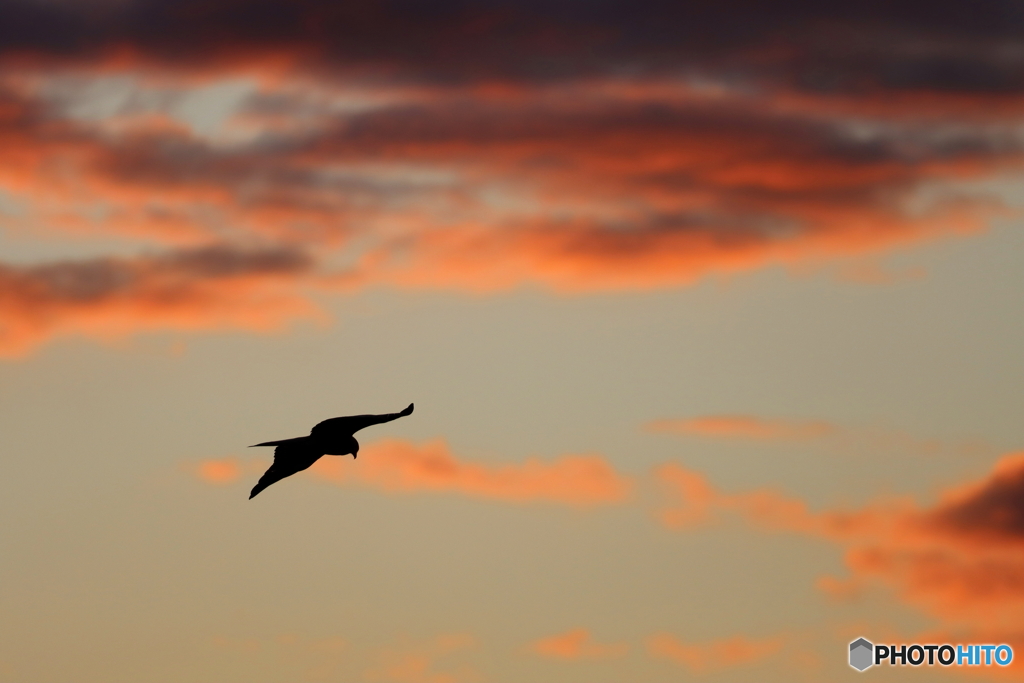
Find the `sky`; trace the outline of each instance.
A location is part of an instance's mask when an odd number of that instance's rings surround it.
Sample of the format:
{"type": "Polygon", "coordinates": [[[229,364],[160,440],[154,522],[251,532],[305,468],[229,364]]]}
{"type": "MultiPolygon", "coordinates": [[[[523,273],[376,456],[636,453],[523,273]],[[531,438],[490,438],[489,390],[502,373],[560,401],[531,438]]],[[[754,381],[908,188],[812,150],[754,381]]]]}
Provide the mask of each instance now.
{"type": "Polygon", "coordinates": [[[5,0],[0,7],[0,431],[5,470],[0,485],[0,682],[103,683],[596,683],[1024,680],[1024,190],[1024,9],[1018,2],[593,1],[5,0]],[[415,401],[413,415],[359,432],[360,458],[332,456],[246,500],[273,453],[247,445],[300,435],[330,416],[396,412],[415,401]],[[1009,667],[849,668],[847,644],[861,636],[875,643],[1010,643],[1018,655],[1009,667]]]}

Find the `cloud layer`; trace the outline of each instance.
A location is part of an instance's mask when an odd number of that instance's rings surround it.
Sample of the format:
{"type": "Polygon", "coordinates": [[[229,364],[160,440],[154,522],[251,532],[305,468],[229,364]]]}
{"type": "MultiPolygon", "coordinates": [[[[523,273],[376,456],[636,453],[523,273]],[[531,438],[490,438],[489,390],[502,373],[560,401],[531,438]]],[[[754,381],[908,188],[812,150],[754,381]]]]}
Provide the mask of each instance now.
{"type": "Polygon", "coordinates": [[[697,674],[703,674],[729,668],[749,665],[774,655],[783,647],[785,641],[781,638],[752,639],[742,636],[738,636],[717,640],[695,643],[683,642],[671,634],[662,633],[651,636],[648,642],[648,652],[655,657],[671,660],[697,674]]]}
{"type": "MultiPolygon", "coordinates": [[[[309,470],[315,477],[337,485],[359,486],[390,493],[404,494],[422,492],[450,493],[511,503],[550,503],[579,507],[621,504],[630,497],[634,484],[631,478],[619,473],[600,455],[565,455],[549,461],[531,457],[522,463],[496,464],[459,459],[441,440],[419,444],[393,439],[374,442],[364,447],[358,460],[328,456],[322,458],[309,470]]],[[[202,461],[193,471],[199,478],[210,483],[229,483],[237,480],[244,470],[253,470],[234,457],[202,461]]]]}
{"type": "Polygon", "coordinates": [[[364,70],[385,67],[419,81],[468,81],[497,76],[507,80],[552,81],[604,73],[630,64],[638,72],[671,71],[687,65],[718,68],[788,83],[803,90],[854,92],[871,89],[1006,94],[1020,92],[1024,78],[1019,60],[1007,47],[1018,41],[1022,14],[1016,4],[990,0],[938,7],[920,0],[870,1],[853,8],[788,0],[767,6],[735,0],[708,5],[685,5],[657,0],[579,5],[570,1],[465,3],[445,0],[427,5],[406,0],[376,0],[351,6],[320,0],[245,2],[237,0],[150,0],[59,3],[18,0],[8,3],[0,43],[8,55],[70,60],[99,59],[126,53],[157,62],[196,67],[213,62],[236,62],[271,55],[288,55],[308,66],[364,70]]]}
{"type": "Polygon", "coordinates": [[[535,653],[544,657],[569,660],[584,659],[597,659],[618,658],[626,655],[629,649],[628,643],[599,643],[594,641],[588,629],[584,628],[578,628],[563,633],[539,639],[532,644],[531,648],[535,653]]]}
{"type": "Polygon", "coordinates": [[[830,435],[838,431],[835,426],[823,421],[805,421],[799,422],[767,419],[744,415],[714,415],[691,418],[654,420],[645,426],[648,431],[721,438],[732,438],[762,440],[782,440],[805,439],[830,435]]]}
{"type": "Polygon", "coordinates": [[[823,577],[818,586],[839,597],[851,597],[872,584],[890,587],[905,601],[951,624],[993,630],[1018,628],[1020,611],[1024,606],[1024,527],[1020,522],[1024,513],[1024,453],[1004,456],[985,479],[945,492],[936,505],[924,509],[905,499],[889,499],[850,511],[827,510],[813,513],[802,501],[768,489],[729,494],[716,490],[702,475],[672,464],[660,467],[657,476],[677,500],[660,514],[662,521],[671,528],[686,528],[734,516],[755,527],[769,531],[798,533],[826,539],[843,546],[849,578],[823,577]]]}
{"type": "MultiPolygon", "coordinates": [[[[1024,88],[1020,12],[997,0],[973,3],[969,12],[910,1],[861,4],[856,12],[794,1],[763,8],[752,3],[458,3],[371,2],[347,8],[320,0],[252,2],[233,0],[62,3],[19,0],[7,4],[0,40],[0,224],[29,237],[121,238],[137,246],[136,254],[209,247],[303,253],[321,291],[346,292],[371,285],[490,292],[535,284],[560,293],[679,287],[711,274],[869,253],[982,229],[999,204],[978,192],[979,181],[1021,171],[1024,88]]],[[[22,352],[68,330],[91,335],[152,329],[152,316],[84,324],[76,308],[54,308],[43,326],[12,309],[13,327],[32,329],[8,345],[22,352]]],[[[196,316],[241,328],[251,307],[229,279],[208,280],[211,306],[196,316]]],[[[308,296],[305,281],[279,287],[292,308],[308,296]]],[[[167,316],[158,325],[197,329],[190,316],[167,316]]],[[[5,265],[5,269],[67,267],[62,262],[5,265]]]]}
{"type": "Polygon", "coordinates": [[[80,334],[114,337],[137,331],[169,329],[271,330],[291,319],[316,315],[316,309],[290,286],[311,266],[308,258],[295,250],[238,250],[224,245],[134,258],[105,258],[27,266],[0,265],[0,356],[20,355],[44,339],[57,335],[80,334]]]}
{"type": "Polygon", "coordinates": [[[456,493],[469,496],[519,503],[546,502],[580,507],[621,503],[627,499],[633,486],[630,479],[618,473],[599,455],[566,455],[548,462],[533,457],[520,464],[497,465],[459,460],[441,440],[419,445],[399,440],[382,440],[369,445],[362,450],[358,466],[338,458],[323,458],[310,470],[317,476],[333,483],[359,485],[395,493],[424,491],[456,493]]]}

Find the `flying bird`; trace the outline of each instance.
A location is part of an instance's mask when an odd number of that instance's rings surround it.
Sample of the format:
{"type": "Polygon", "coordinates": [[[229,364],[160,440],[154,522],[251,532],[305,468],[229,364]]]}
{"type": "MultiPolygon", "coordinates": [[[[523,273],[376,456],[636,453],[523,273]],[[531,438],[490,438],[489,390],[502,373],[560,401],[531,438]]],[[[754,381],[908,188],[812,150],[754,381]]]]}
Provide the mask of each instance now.
{"type": "Polygon", "coordinates": [[[275,446],[274,462],[259,480],[250,493],[250,499],[275,482],[306,469],[324,455],[352,455],[356,459],[360,445],[354,437],[354,433],[366,427],[395,420],[412,413],[415,405],[411,404],[399,413],[376,415],[362,415],[332,418],[321,422],[315,425],[308,436],[260,443],[250,447],[275,446]]]}

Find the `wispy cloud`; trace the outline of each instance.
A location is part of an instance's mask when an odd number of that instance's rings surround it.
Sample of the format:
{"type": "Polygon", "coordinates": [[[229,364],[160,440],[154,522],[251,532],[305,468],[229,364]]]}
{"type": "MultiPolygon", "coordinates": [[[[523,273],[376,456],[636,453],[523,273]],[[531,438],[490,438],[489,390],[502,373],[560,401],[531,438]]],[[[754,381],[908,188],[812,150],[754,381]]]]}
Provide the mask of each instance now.
{"type": "Polygon", "coordinates": [[[992,446],[982,439],[968,438],[955,441],[946,441],[934,438],[922,438],[889,426],[867,425],[843,425],[819,419],[783,419],[745,414],[713,414],[683,418],[664,418],[645,423],[642,428],[648,432],[712,440],[800,444],[841,452],[864,450],[875,452],[889,452],[924,457],[946,454],[955,454],[976,456],[995,455],[992,446]]]}
{"type": "Polygon", "coordinates": [[[854,598],[866,585],[886,585],[905,601],[951,624],[970,624],[990,628],[1019,626],[1019,611],[1024,608],[1024,553],[1020,547],[1024,532],[1024,454],[1010,454],[1001,459],[986,478],[945,492],[938,503],[929,508],[922,508],[909,499],[887,499],[850,511],[826,510],[813,513],[803,501],[766,488],[733,494],[719,492],[701,475],[673,464],[660,467],[656,477],[672,492],[677,502],[661,512],[661,519],[668,527],[680,529],[708,523],[732,514],[756,528],[768,531],[799,533],[832,541],[844,549],[849,578],[823,577],[818,585],[829,594],[854,598]]]}
{"type": "Polygon", "coordinates": [[[569,660],[584,659],[604,659],[621,657],[626,655],[629,649],[628,643],[599,643],[594,641],[589,630],[585,628],[578,628],[563,633],[550,636],[540,639],[531,644],[531,648],[534,653],[546,657],[569,660]]]}
{"type": "Polygon", "coordinates": [[[690,418],[670,419],[660,419],[647,423],[645,427],[647,431],[718,438],[732,438],[762,440],[778,440],[807,439],[835,434],[838,430],[836,426],[824,421],[793,421],[763,418],[747,415],[713,415],[690,418]]]}
{"type": "Polygon", "coordinates": [[[647,643],[649,653],[654,657],[667,659],[685,667],[698,675],[730,668],[749,665],[773,656],[779,652],[784,644],[784,639],[780,637],[760,639],[751,639],[744,636],[736,636],[724,639],[701,642],[685,642],[668,633],[660,633],[652,636],[647,643]]]}
{"type": "Polygon", "coordinates": [[[207,482],[217,484],[225,484],[232,483],[240,477],[241,473],[241,469],[236,459],[215,460],[210,460],[204,461],[197,467],[197,473],[200,478],[207,482]]]}
{"type": "Polygon", "coordinates": [[[263,458],[243,458],[233,455],[220,458],[211,458],[198,461],[189,461],[182,463],[182,469],[205,483],[217,485],[227,485],[237,483],[245,477],[257,477],[264,472],[271,462],[263,458]]]}
{"type": "Polygon", "coordinates": [[[547,462],[533,457],[520,464],[495,464],[462,460],[452,453],[442,440],[419,445],[400,440],[384,440],[365,446],[357,463],[324,457],[310,469],[315,476],[336,484],[363,486],[392,493],[432,492],[453,493],[474,497],[518,503],[552,503],[582,507],[623,503],[628,498],[633,485],[631,479],[619,473],[599,455],[566,455],[547,462]]]}
{"type": "MultiPolygon", "coordinates": [[[[363,487],[394,494],[406,494],[428,492],[454,494],[509,503],[548,503],[582,508],[621,504],[629,500],[634,486],[633,479],[616,471],[604,457],[595,454],[565,455],[549,460],[530,458],[520,463],[494,463],[465,460],[452,453],[443,440],[417,444],[402,440],[383,440],[363,446],[358,460],[328,456],[322,458],[308,471],[316,478],[337,485],[363,487]]],[[[187,465],[187,469],[203,481],[214,484],[235,483],[245,476],[260,474],[268,464],[263,458],[247,459],[230,456],[220,459],[210,459],[187,465]]]]}
{"type": "Polygon", "coordinates": [[[171,329],[200,330],[246,330],[267,331],[280,328],[291,319],[318,316],[317,308],[292,290],[293,282],[308,272],[312,263],[303,253],[290,249],[242,250],[222,245],[134,258],[105,258],[27,266],[0,265],[0,357],[24,354],[43,341],[59,336],[84,335],[113,338],[141,331],[171,329]]]}
{"type": "Polygon", "coordinates": [[[367,680],[400,683],[476,683],[483,680],[479,672],[467,665],[453,665],[450,661],[453,654],[475,647],[475,639],[469,634],[445,634],[420,645],[384,650],[380,656],[380,665],[366,672],[367,680]]]}
{"type": "MultiPolygon", "coordinates": [[[[301,252],[318,265],[317,291],[342,294],[372,286],[490,292],[534,284],[556,292],[633,291],[685,286],[709,275],[877,253],[904,245],[978,232],[1002,205],[972,188],[994,174],[1021,172],[1024,150],[1018,124],[1024,108],[1018,36],[1004,2],[984,0],[965,13],[908,0],[864,6],[855,18],[832,6],[809,12],[804,2],[773,3],[771,11],[748,7],[742,31],[732,10],[651,1],[567,7],[563,2],[490,9],[442,0],[421,14],[384,1],[357,10],[318,0],[272,0],[253,7],[224,0],[75,3],[8,2],[0,32],[0,188],[21,209],[0,219],[26,234],[128,239],[142,256],[109,258],[143,262],[154,247],[174,252],[218,244],[235,252],[268,243],[301,252]]],[[[208,279],[202,293],[218,307],[205,316],[153,312],[153,305],[89,317],[73,306],[52,306],[41,323],[25,306],[0,311],[10,330],[0,352],[22,355],[59,333],[99,336],[156,328],[192,329],[263,329],[312,310],[308,279],[295,275],[272,286],[275,301],[266,302],[228,278],[208,279]],[[254,322],[254,309],[271,311],[254,322]]],[[[38,269],[69,268],[63,263],[5,264],[6,278],[42,278],[38,269]]],[[[854,267],[848,277],[884,284],[893,277],[872,267],[854,267]]]]}

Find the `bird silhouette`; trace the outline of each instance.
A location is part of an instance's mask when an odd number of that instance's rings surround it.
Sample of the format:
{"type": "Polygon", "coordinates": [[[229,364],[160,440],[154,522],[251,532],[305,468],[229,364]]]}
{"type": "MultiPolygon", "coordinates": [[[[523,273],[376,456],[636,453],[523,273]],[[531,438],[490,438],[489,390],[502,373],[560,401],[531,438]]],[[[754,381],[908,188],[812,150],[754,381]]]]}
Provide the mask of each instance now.
{"type": "Polygon", "coordinates": [[[306,469],[324,455],[343,455],[352,454],[355,459],[358,455],[359,445],[353,434],[366,427],[395,420],[412,413],[415,405],[411,404],[399,413],[376,415],[362,415],[332,418],[321,422],[314,426],[308,436],[260,443],[250,447],[275,446],[274,462],[259,480],[250,493],[250,499],[275,482],[306,469]]]}

